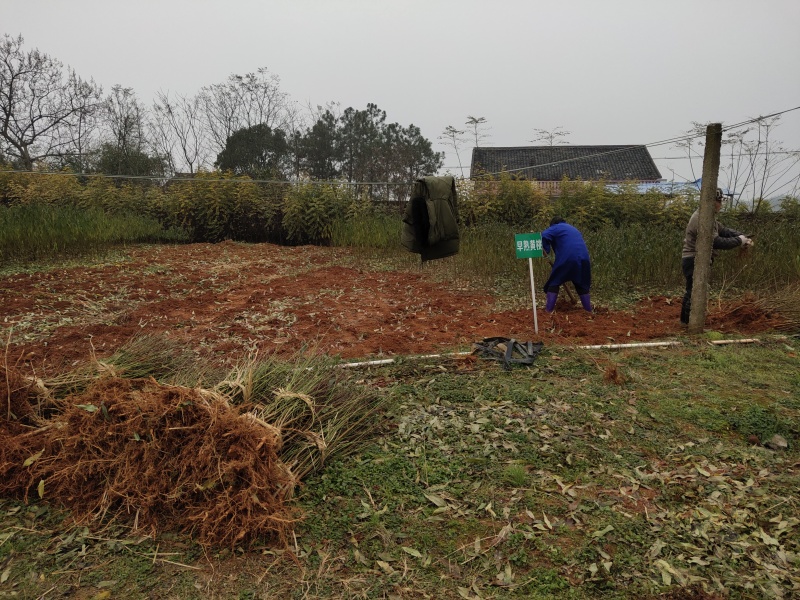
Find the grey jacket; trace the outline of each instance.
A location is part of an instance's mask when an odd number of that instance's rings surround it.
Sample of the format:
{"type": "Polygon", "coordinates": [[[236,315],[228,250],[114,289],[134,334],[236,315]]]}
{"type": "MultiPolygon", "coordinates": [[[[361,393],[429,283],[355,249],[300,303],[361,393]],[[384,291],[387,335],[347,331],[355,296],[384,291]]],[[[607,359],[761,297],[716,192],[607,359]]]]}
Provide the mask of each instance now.
{"type": "MultiPolygon", "coordinates": [[[[713,242],[712,246],[713,250],[726,250],[741,246],[742,243],[738,236],[743,234],[735,230],[723,226],[720,222],[715,219],[713,225],[712,234],[713,242]]],[[[696,242],[698,233],[699,217],[699,208],[691,216],[687,226],[683,242],[682,255],[682,259],[696,256],[696,242]]],[[[714,254],[712,250],[712,258],[714,254]]]]}

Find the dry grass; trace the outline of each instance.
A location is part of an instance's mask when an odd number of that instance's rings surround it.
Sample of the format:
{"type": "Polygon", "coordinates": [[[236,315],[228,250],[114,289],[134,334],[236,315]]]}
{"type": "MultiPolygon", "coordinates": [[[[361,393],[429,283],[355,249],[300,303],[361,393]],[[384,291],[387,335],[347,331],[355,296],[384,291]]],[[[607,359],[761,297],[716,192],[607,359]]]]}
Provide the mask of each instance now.
{"type": "Polygon", "coordinates": [[[800,332],[800,284],[792,284],[784,287],[759,298],[757,302],[759,306],[766,310],[777,313],[784,319],[785,323],[779,327],[782,331],[795,334],[800,332]]]}

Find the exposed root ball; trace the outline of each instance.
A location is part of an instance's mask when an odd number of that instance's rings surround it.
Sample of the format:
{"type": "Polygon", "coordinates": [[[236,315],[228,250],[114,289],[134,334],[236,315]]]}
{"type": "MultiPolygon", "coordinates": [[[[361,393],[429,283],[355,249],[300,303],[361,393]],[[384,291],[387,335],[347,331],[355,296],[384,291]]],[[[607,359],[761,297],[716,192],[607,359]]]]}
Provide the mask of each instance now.
{"type": "Polygon", "coordinates": [[[29,392],[33,386],[33,382],[19,373],[16,369],[10,368],[6,369],[0,366],[0,419],[12,421],[20,421],[33,414],[33,409],[29,402],[29,392]]]}
{"type": "MultiPolygon", "coordinates": [[[[222,397],[183,387],[161,385],[151,379],[102,378],[70,402],[62,414],[51,420],[49,425],[15,436],[4,436],[0,442],[0,494],[27,498],[43,492],[43,498],[69,507],[77,521],[114,517],[149,531],[179,530],[191,532],[201,544],[213,545],[235,545],[272,535],[284,544],[294,519],[285,502],[295,482],[277,456],[280,432],[243,415],[222,397]]],[[[20,401],[12,394],[12,409],[20,401]]]]}

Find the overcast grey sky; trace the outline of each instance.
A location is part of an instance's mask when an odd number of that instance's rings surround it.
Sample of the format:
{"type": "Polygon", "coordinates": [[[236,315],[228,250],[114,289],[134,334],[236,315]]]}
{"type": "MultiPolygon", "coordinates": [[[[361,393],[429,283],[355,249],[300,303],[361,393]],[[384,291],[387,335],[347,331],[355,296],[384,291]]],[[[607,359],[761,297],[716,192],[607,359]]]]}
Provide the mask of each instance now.
{"type": "MultiPolygon", "coordinates": [[[[573,144],[649,144],[681,135],[696,121],[728,124],[800,106],[800,2],[796,0],[494,0],[145,0],[118,2],[111,0],[0,0],[1,33],[24,36],[26,49],[39,48],[109,90],[115,84],[133,88],[142,102],[149,105],[159,90],[192,96],[206,86],[265,67],[281,78],[281,88],[300,104],[324,104],[332,100],[361,110],[371,101],[387,112],[388,121],[416,125],[438,150],[446,152],[445,166],[458,165],[454,152],[436,139],[448,124],[462,129],[467,116],[485,117],[490,128],[486,146],[529,146],[536,128],[550,130],[559,126],[573,133],[566,140],[573,144]]],[[[668,146],[650,149],[664,178],[680,180],[693,177],[685,161],[659,159],[681,154],[668,146]]],[[[777,136],[791,149],[800,149],[800,114],[799,110],[783,115],[777,136]]],[[[472,148],[464,147],[461,158],[468,164],[472,148]]]]}

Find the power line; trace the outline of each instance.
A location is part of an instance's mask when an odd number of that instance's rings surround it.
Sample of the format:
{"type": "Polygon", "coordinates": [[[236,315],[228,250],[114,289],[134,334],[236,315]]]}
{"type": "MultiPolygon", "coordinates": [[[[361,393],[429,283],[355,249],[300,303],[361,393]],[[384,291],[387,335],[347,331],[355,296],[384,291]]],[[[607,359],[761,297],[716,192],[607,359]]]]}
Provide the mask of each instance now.
{"type": "MultiPolygon", "coordinates": [[[[783,155],[796,155],[800,158],[800,150],[795,150],[791,151],[780,151],[758,152],[748,152],[740,151],[736,152],[736,155],[747,156],[783,155]]],[[[654,160],[693,160],[697,158],[702,158],[702,154],[694,157],[688,156],[678,156],[652,157],[654,160]]],[[[443,166],[442,169],[453,170],[463,168],[459,166],[443,166]]]]}
{"type": "MultiPolygon", "coordinates": [[[[796,155],[800,158],[800,150],[793,151],[781,151],[759,152],[743,152],[741,151],[734,153],[738,156],[755,156],[778,155],[776,154],[785,155],[796,155]]],[[[702,158],[699,154],[697,157],[682,156],[668,157],[651,157],[655,160],[692,160],[696,158],[702,158]]]]}
{"type": "MultiPolygon", "coordinates": [[[[671,144],[683,141],[687,141],[705,136],[705,133],[698,132],[698,133],[684,135],[642,145],[634,145],[606,152],[603,152],[581,157],[528,166],[515,169],[510,169],[493,173],[486,173],[483,175],[497,175],[504,172],[508,173],[527,170],[533,168],[538,168],[557,165],[576,161],[589,159],[625,151],[642,146],[650,148],[667,144],[671,144]]],[[[800,110],[800,105],[793,108],[754,118],[723,128],[723,131],[727,131],[766,119],[782,115],[796,110],[800,110]]]]}
{"type": "Polygon", "coordinates": [[[733,129],[749,124],[764,120],[770,118],[782,115],[796,110],[800,110],[800,106],[799,106],[781,111],[767,115],[763,116],[756,117],[746,121],[725,127],[723,127],[723,131],[733,129]]]}

